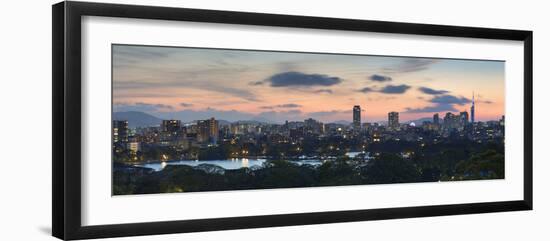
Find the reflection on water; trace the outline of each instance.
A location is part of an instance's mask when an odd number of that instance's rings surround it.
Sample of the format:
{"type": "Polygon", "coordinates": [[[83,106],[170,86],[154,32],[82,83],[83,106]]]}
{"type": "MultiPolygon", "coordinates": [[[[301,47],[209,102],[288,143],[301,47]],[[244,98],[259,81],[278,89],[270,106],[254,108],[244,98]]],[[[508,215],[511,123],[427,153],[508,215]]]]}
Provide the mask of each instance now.
{"type": "Polygon", "coordinates": [[[242,159],[242,163],[241,167],[247,167],[248,169],[249,165],[249,161],[248,158],[244,158],[242,159]]]}
{"type": "MultiPolygon", "coordinates": [[[[168,165],[180,165],[197,166],[203,164],[210,164],[219,166],[227,170],[237,169],[244,168],[244,167],[249,168],[255,166],[262,166],[266,159],[259,159],[237,158],[231,158],[233,159],[225,160],[187,160],[173,161],[163,162],[149,163],[138,165],[137,166],[149,168],[159,171],[163,169],[168,165]]],[[[301,160],[299,161],[291,161],[294,163],[301,165],[305,164],[314,165],[320,165],[322,161],[316,160],[301,160]]]]}

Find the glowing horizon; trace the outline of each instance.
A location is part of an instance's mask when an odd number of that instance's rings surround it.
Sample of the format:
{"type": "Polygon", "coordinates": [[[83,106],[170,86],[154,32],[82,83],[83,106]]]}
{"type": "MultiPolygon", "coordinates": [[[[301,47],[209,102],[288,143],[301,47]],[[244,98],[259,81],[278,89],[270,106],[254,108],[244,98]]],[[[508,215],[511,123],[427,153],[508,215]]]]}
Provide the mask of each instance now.
{"type": "Polygon", "coordinates": [[[265,119],[275,122],[303,120],[310,117],[325,122],[344,120],[351,122],[353,105],[361,105],[361,122],[375,122],[387,120],[387,113],[393,111],[399,112],[400,122],[433,116],[436,112],[442,117],[448,112],[469,111],[473,91],[476,96],[476,121],[498,120],[504,113],[504,62],[492,60],[471,60],[407,57],[306,53],[171,47],[113,45],[113,111],[141,111],[162,118],[171,118],[188,120],[210,118],[232,120],[265,119]]]}

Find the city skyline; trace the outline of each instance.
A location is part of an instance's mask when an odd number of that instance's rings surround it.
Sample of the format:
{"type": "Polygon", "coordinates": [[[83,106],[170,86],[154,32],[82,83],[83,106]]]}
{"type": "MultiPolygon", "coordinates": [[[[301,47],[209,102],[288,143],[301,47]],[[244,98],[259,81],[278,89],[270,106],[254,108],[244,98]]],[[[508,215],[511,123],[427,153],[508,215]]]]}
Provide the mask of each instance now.
{"type": "Polygon", "coordinates": [[[277,123],[288,121],[301,121],[310,117],[325,122],[352,121],[353,106],[361,106],[359,120],[364,123],[386,121],[388,112],[398,112],[400,120],[404,122],[421,118],[430,118],[436,113],[443,117],[446,113],[470,112],[472,98],[467,97],[475,90],[475,118],[480,121],[497,120],[504,114],[504,61],[492,61],[440,59],[401,57],[371,56],[231,50],[113,45],[113,111],[141,111],[163,119],[206,119],[212,117],[227,121],[264,119],[277,123]]]}

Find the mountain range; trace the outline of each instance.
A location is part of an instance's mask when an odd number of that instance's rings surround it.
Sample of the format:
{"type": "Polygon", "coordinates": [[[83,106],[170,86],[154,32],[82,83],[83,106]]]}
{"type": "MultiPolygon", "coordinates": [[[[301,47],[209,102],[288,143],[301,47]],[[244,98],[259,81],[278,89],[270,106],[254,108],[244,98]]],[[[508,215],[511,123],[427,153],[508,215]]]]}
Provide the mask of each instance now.
{"type": "Polygon", "coordinates": [[[127,120],[130,128],[140,127],[159,126],[162,121],[161,119],[151,115],[143,112],[133,111],[127,111],[125,112],[114,112],[113,115],[113,120],[127,120]]]}
{"type": "MultiPolygon", "coordinates": [[[[152,115],[143,112],[135,111],[127,111],[123,112],[113,112],[113,120],[127,120],[130,128],[156,126],[160,126],[162,119],[152,115]]],[[[246,123],[263,123],[274,124],[274,122],[261,118],[256,119],[235,121],[219,120],[220,125],[228,125],[235,122],[246,123]]],[[[414,122],[417,126],[421,125],[425,121],[432,121],[432,118],[427,117],[414,120],[406,121],[402,122],[408,124],[414,122]]],[[[331,122],[337,124],[348,125],[352,123],[350,121],[342,120],[331,122]]],[[[385,124],[388,121],[378,121],[377,123],[385,124]]]]}

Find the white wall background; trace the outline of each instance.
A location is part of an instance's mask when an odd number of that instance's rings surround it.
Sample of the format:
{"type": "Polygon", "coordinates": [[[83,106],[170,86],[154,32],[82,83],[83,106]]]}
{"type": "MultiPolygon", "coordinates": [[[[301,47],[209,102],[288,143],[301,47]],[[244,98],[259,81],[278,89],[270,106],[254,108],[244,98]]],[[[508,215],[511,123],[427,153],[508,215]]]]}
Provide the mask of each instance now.
{"type": "MultiPolygon", "coordinates": [[[[132,0],[111,0],[106,2],[177,6],[182,7],[336,17],[456,25],[534,30],[534,100],[535,104],[534,163],[534,211],[393,220],[229,231],[122,238],[116,240],[283,240],[447,240],[548,240],[550,236],[549,222],[550,216],[550,194],[548,173],[550,166],[545,149],[550,125],[546,124],[550,117],[546,103],[550,102],[550,95],[546,93],[550,76],[546,69],[550,63],[544,55],[550,54],[550,19],[547,14],[549,8],[545,1],[483,1],[469,0],[453,1],[423,0],[409,1],[405,0],[363,1],[343,0],[322,2],[318,0],[271,0],[267,1],[249,0],[132,0]]],[[[51,226],[51,13],[51,6],[55,1],[34,0],[30,1],[10,1],[2,4],[0,12],[0,60],[2,64],[0,70],[0,160],[3,164],[0,173],[0,240],[55,240],[50,236],[51,226]]]]}

